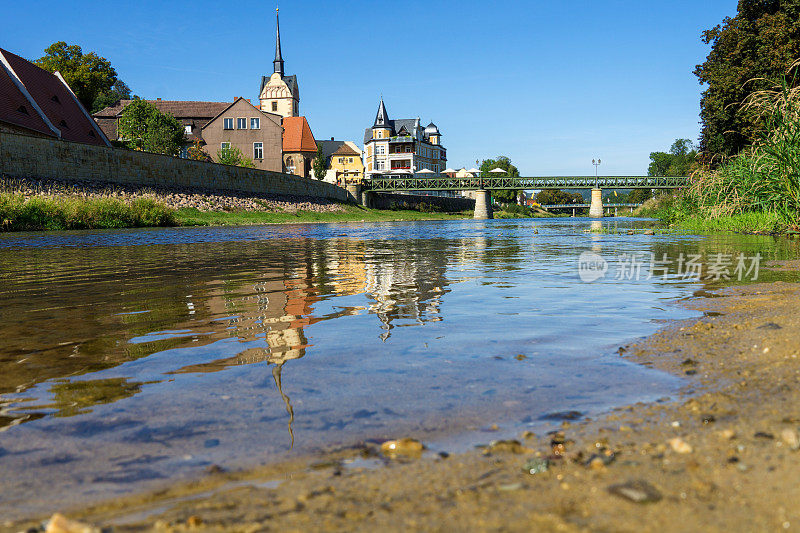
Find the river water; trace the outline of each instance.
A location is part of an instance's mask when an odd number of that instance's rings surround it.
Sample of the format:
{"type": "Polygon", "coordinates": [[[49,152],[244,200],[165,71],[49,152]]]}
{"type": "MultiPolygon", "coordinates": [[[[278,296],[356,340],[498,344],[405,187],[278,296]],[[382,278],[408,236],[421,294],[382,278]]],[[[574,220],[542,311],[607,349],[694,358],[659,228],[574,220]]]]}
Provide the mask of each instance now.
{"type": "Polygon", "coordinates": [[[699,254],[707,264],[715,254],[762,253],[763,260],[796,256],[796,247],[768,237],[705,238],[692,236],[628,234],[623,230],[648,224],[641,220],[604,221],[607,233],[587,233],[591,222],[584,219],[548,219],[287,225],[0,235],[0,517],[15,518],[150,488],[200,475],[210,465],[244,468],[369,439],[415,436],[433,448],[447,451],[559,422],[565,416],[592,416],[624,404],[675,395],[683,380],[620,359],[619,346],[656,331],[665,320],[693,316],[675,302],[703,286],[674,264],[652,276],[621,268],[626,255],[675,259],[681,254],[699,254]],[[579,257],[588,251],[609,261],[607,276],[588,283],[579,277],[579,257]]]}

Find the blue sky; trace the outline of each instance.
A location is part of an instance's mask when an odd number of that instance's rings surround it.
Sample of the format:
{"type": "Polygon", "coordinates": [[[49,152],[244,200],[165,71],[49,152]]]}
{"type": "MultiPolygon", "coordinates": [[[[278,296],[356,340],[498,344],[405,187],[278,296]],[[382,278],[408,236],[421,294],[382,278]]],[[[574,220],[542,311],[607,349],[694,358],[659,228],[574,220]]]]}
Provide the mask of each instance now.
{"type": "MultiPolygon", "coordinates": [[[[486,2],[466,1],[341,2],[292,0],[280,2],[282,45],[287,74],[299,75],[302,114],[306,115],[317,139],[333,137],[361,142],[364,128],[371,125],[382,93],[390,118],[420,117],[426,123],[433,120],[442,131],[450,167],[474,166],[475,160],[507,154],[524,175],[588,175],[593,173],[592,158],[602,158],[601,173],[608,175],[645,174],[651,151],[668,149],[675,137],[697,138],[700,87],[691,72],[709,50],[700,40],[701,32],[736,14],[736,0],[669,1],[655,2],[614,1],[486,2]]],[[[274,3],[250,1],[209,2],[145,1],[140,2],[3,0],[4,19],[0,46],[30,59],[38,58],[49,44],[60,39],[107,57],[135,93],[145,98],[226,101],[241,95],[256,101],[261,75],[271,73],[274,54],[274,3]]]]}

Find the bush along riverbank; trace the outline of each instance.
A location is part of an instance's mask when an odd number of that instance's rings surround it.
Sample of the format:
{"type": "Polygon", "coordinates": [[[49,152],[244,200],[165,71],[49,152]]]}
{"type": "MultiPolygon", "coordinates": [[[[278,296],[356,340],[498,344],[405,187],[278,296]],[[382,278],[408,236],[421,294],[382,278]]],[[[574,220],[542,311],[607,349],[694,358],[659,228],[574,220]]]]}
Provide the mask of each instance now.
{"type": "Polygon", "coordinates": [[[696,172],[687,188],[661,195],[645,203],[635,214],[659,219],[672,227],[698,232],[732,231],[746,233],[775,233],[798,232],[800,222],[800,88],[790,89],[785,82],[771,90],[754,93],[743,106],[742,111],[760,116],[763,128],[751,146],[721,164],[714,170],[704,169],[696,172]]]}
{"type": "Polygon", "coordinates": [[[120,228],[170,226],[177,225],[176,214],[174,210],[152,199],[138,198],[128,202],[111,198],[89,198],[46,196],[26,198],[24,195],[12,193],[0,193],[0,231],[29,231],[120,228]]]}

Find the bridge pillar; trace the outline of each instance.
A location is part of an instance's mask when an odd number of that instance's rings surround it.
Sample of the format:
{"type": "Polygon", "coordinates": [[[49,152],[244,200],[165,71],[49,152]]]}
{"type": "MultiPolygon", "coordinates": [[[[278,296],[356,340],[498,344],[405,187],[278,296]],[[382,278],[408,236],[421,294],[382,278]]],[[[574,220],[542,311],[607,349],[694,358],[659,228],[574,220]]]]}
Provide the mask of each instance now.
{"type": "Polygon", "coordinates": [[[364,191],[361,186],[357,184],[350,184],[346,186],[346,190],[355,202],[366,208],[371,208],[373,204],[373,197],[374,193],[368,190],[364,191]]]}
{"type": "Polygon", "coordinates": [[[486,190],[477,190],[475,193],[475,198],[474,219],[492,219],[493,217],[490,192],[486,190]]]}
{"type": "Polygon", "coordinates": [[[589,218],[601,218],[604,216],[602,200],[602,190],[598,188],[593,188],[591,191],[591,202],[589,210],[589,218]]]}

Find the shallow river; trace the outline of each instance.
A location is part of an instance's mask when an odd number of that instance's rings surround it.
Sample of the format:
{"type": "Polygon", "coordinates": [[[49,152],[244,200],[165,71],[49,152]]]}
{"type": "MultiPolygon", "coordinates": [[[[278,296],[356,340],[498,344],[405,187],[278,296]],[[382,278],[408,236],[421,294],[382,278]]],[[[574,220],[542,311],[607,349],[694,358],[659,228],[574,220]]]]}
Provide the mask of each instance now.
{"type": "Polygon", "coordinates": [[[414,435],[435,450],[451,451],[577,416],[592,416],[620,405],[674,395],[683,381],[621,359],[619,346],[655,331],[664,320],[693,316],[675,303],[704,285],[682,274],[679,255],[698,254],[707,268],[719,252],[731,256],[730,274],[735,277],[736,255],[762,253],[762,261],[796,255],[796,248],[769,237],[706,238],[689,236],[627,234],[624,229],[648,224],[637,220],[605,221],[612,233],[587,233],[589,220],[559,219],[263,226],[0,235],[0,517],[14,518],[149,488],[199,475],[211,464],[239,469],[369,439],[414,435]],[[609,261],[607,275],[589,283],[579,277],[579,256],[590,251],[609,261]],[[640,272],[632,269],[634,253],[644,262],[640,272]],[[647,271],[653,256],[661,262],[661,270],[647,271]]]}

